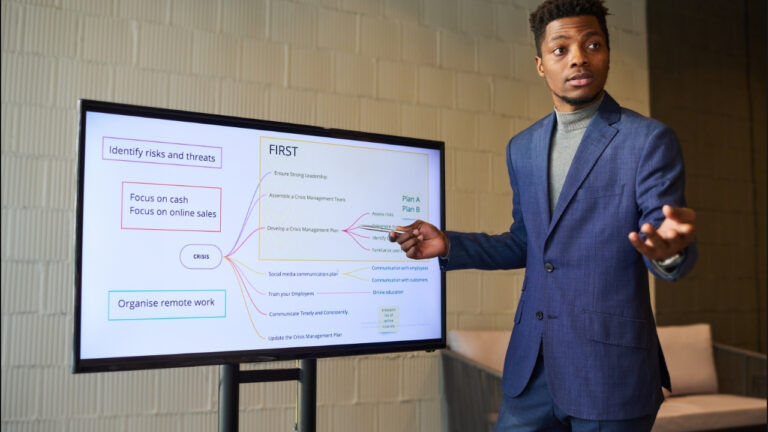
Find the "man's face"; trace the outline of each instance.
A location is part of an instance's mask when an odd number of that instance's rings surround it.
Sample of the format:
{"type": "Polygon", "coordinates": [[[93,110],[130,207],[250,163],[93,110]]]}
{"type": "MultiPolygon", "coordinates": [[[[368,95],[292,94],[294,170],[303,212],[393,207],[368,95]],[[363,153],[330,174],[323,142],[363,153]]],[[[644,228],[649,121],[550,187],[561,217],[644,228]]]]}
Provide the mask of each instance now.
{"type": "Polygon", "coordinates": [[[600,96],[606,81],[609,68],[609,52],[605,41],[606,37],[595,16],[585,15],[554,20],[547,25],[541,45],[541,57],[536,57],[537,70],[539,75],[545,79],[552,93],[555,107],[559,112],[569,112],[584,107],[600,96]]]}

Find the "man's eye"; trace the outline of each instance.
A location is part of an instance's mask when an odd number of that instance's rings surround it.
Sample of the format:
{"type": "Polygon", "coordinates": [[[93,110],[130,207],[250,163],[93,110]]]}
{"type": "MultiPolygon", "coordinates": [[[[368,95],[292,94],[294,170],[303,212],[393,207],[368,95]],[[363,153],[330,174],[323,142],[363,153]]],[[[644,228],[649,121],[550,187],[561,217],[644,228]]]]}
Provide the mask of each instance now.
{"type": "Polygon", "coordinates": [[[593,42],[588,45],[588,48],[592,49],[596,49],[600,47],[601,46],[599,42],[593,42]]]}
{"type": "Polygon", "coordinates": [[[565,52],[564,48],[560,47],[553,49],[553,54],[558,55],[560,55],[564,53],[565,52]]]}

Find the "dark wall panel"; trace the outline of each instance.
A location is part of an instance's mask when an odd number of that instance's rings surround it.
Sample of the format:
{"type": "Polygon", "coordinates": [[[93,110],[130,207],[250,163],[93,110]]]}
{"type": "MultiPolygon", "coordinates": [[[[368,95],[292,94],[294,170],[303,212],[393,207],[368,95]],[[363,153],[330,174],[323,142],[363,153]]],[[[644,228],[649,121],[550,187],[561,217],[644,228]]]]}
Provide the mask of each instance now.
{"type": "Polygon", "coordinates": [[[672,127],[680,138],[686,164],[688,202],[697,212],[700,259],[696,269],[688,277],[674,283],[656,281],[656,309],[659,326],[709,321],[713,327],[714,338],[719,341],[766,352],[766,122],[766,2],[762,0],[648,0],[647,7],[651,115],[672,127]]]}

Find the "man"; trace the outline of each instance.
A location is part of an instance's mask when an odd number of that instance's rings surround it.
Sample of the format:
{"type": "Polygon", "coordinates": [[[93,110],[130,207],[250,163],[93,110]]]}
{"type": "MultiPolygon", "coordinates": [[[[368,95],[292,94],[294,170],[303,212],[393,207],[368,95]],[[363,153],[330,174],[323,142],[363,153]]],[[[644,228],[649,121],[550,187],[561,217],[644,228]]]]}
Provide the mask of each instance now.
{"type": "Polygon", "coordinates": [[[508,169],[513,193],[513,222],[508,233],[497,234],[442,232],[422,220],[403,228],[405,234],[390,233],[390,240],[398,242],[409,258],[421,259],[439,256],[443,270],[471,268],[492,269],[527,268],[506,358],[502,384],[504,394],[496,431],[561,430],[650,431],[662,399],[661,386],[670,387],[669,377],[658,340],[650,304],[647,269],[662,279],[673,280],[689,272],[695,262],[694,211],[684,207],[684,173],[679,145],[672,131],[660,123],[619,106],[603,89],[609,68],[609,42],[602,0],[547,0],[531,14],[530,21],[537,45],[536,69],[551,91],[555,111],[511,139],[507,148],[508,169]]]}

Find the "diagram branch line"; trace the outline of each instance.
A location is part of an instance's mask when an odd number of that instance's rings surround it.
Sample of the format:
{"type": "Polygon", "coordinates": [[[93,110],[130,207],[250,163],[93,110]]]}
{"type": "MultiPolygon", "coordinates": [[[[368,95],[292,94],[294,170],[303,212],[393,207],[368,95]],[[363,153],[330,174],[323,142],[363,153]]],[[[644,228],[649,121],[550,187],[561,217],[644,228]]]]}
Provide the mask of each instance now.
{"type": "Polygon", "coordinates": [[[342,274],[349,275],[350,275],[353,273],[359,272],[359,271],[371,269],[371,267],[361,267],[359,268],[342,274]]]}
{"type": "MultiPolygon", "coordinates": [[[[253,299],[248,288],[248,284],[240,271],[240,269],[235,266],[235,268],[237,272],[239,278],[245,288],[246,293],[250,299],[251,303],[256,311],[265,316],[267,315],[267,314],[260,310],[253,299]]],[[[258,292],[263,295],[265,294],[258,292]]]]}
{"type": "Polygon", "coordinates": [[[257,200],[257,195],[264,180],[267,176],[271,174],[271,171],[266,173],[261,177],[253,194],[251,200],[250,204],[239,233],[237,238],[233,245],[232,250],[226,255],[231,255],[233,252],[241,237],[254,208],[263,195],[258,197],[257,200]]]}
{"type": "MultiPolygon", "coordinates": [[[[230,263],[235,271],[238,282],[240,285],[241,289],[244,289],[251,303],[255,310],[261,314],[266,316],[267,314],[262,311],[257,307],[240,274],[238,270],[236,265],[230,261],[230,263]]],[[[247,302],[246,307],[247,309],[247,302]]]]}
{"type": "Polygon", "coordinates": [[[357,228],[355,225],[365,216],[371,213],[367,212],[361,215],[351,224],[345,229],[342,231],[347,232],[352,229],[357,228]]]}
{"type": "Polygon", "coordinates": [[[344,291],[340,292],[317,292],[318,295],[339,295],[358,294],[371,294],[371,292],[369,291],[344,291]]]}
{"type": "Polygon", "coordinates": [[[235,248],[232,252],[227,255],[231,256],[237,252],[248,240],[251,236],[262,229],[264,227],[260,227],[255,229],[240,243],[240,245],[235,248]]]}
{"type": "Polygon", "coordinates": [[[248,309],[243,286],[241,285],[239,280],[237,280],[237,272],[232,262],[230,260],[230,264],[231,264],[236,277],[237,282],[240,289],[243,300],[248,317],[254,331],[261,339],[267,339],[263,335],[262,336],[256,327],[249,309],[248,309]]]}
{"type": "Polygon", "coordinates": [[[341,275],[351,277],[362,281],[369,282],[370,282],[370,280],[348,273],[344,273],[341,275]]]}
{"type": "Polygon", "coordinates": [[[363,267],[344,273],[342,273],[342,275],[354,278],[362,281],[369,282],[371,281],[368,279],[363,278],[353,274],[355,273],[363,270],[367,270],[371,268],[369,267],[363,267]]]}
{"type": "Polygon", "coordinates": [[[351,232],[359,227],[358,222],[364,217],[371,212],[365,212],[358,217],[355,221],[346,228],[341,231],[345,233],[353,240],[363,249],[367,251],[371,250],[362,244],[355,238],[356,236],[362,238],[368,239],[371,238],[357,233],[351,232]]]}
{"type": "Polygon", "coordinates": [[[240,276],[248,286],[250,286],[252,290],[261,295],[265,295],[267,294],[257,289],[253,283],[251,283],[251,282],[239,266],[235,265],[236,268],[240,276]]]}
{"type": "Polygon", "coordinates": [[[351,231],[347,233],[355,236],[366,239],[370,239],[372,237],[363,235],[351,231]]]}
{"type": "Polygon", "coordinates": [[[251,272],[262,276],[266,276],[266,273],[262,272],[260,272],[250,267],[244,263],[239,260],[232,257],[228,258],[233,261],[239,265],[241,267],[243,267],[251,272]]]}
{"type": "Polygon", "coordinates": [[[370,249],[366,247],[357,240],[352,233],[345,231],[346,234],[353,240],[363,249],[367,251],[370,251],[370,249]]]}

